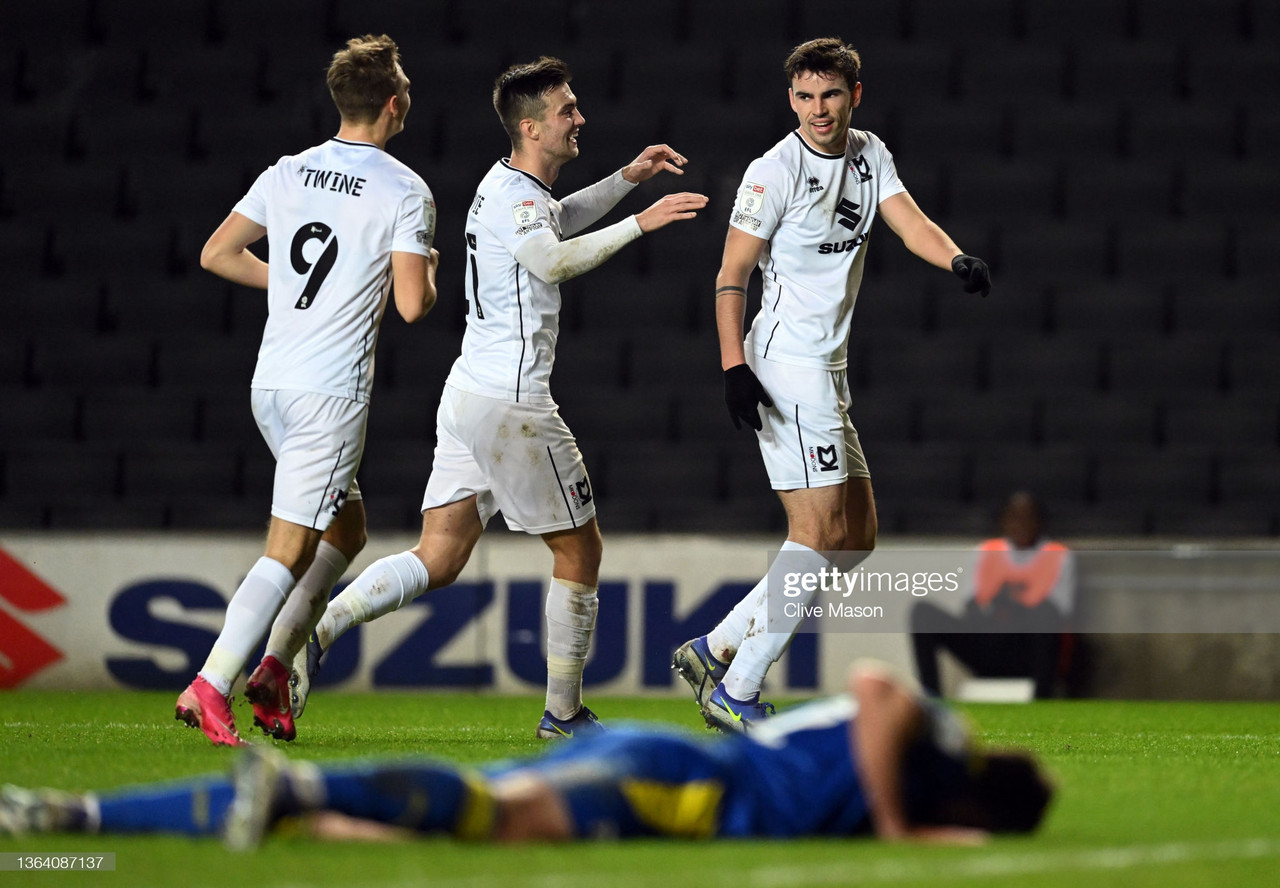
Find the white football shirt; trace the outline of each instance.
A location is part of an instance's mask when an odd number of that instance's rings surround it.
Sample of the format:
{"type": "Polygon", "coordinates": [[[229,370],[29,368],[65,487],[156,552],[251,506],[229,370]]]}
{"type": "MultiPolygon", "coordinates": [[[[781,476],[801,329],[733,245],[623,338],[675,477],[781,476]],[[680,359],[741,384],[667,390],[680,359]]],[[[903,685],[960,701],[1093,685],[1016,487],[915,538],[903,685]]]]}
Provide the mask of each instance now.
{"type": "Polygon", "coordinates": [[[844,154],[831,155],[815,151],[795,130],[747,167],[730,219],[731,226],[768,241],[758,263],[763,279],[762,305],[746,340],[756,355],[781,362],[824,369],[843,369],[846,365],[850,320],[862,278],[866,243],[877,206],[882,200],[906,190],[897,174],[891,154],[877,136],[851,129],[844,154]]]}
{"type": "Polygon", "coordinates": [[[377,333],[391,285],[391,252],[429,254],[434,233],[436,205],[424,181],[408,167],[374,145],[333,139],[300,154],[283,157],[261,174],[234,210],[266,228],[269,248],[268,315],[252,384],[253,388],[309,391],[368,402],[372,382],[377,333]]]}
{"type": "Polygon", "coordinates": [[[538,231],[549,231],[561,240],[562,207],[544,183],[531,174],[511,167],[506,159],[498,161],[480,182],[466,222],[467,256],[466,271],[467,323],[460,354],[446,383],[471,393],[523,403],[553,403],[549,385],[558,335],[561,298],[558,285],[544,282],[518,263],[514,256],[525,236],[538,231]]]}

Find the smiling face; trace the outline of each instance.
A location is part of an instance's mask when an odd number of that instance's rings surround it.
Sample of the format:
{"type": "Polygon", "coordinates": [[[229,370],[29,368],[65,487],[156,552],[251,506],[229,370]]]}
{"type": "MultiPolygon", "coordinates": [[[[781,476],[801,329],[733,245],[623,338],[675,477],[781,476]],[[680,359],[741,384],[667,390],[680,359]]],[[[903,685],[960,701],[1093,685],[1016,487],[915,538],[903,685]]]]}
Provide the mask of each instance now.
{"type": "Polygon", "coordinates": [[[856,82],[851,89],[841,74],[822,74],[800,70],[793,80],[789,93],[790,104],[798,119],[801,136],[814,150],[829,154],[841,154],[845,149],[851,112],[860,102],[861,84],[856,82]]]}
{"type": "Polygon", "coordinates": [[[545,104],[543,114],[535,123],[539,149],[546,159],[561,164],[576,157],[579,151],[577,138],[580,127],[585,123],[585,118],[579,113],[576,97],[566,82],[543,94],[545,104]]]}

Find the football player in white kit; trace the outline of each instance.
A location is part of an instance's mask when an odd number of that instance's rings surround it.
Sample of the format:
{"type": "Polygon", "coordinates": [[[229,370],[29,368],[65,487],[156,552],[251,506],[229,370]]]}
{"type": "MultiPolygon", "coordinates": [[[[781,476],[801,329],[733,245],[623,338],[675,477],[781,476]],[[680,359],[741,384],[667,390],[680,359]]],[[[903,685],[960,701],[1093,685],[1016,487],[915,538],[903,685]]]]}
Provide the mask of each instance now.
{"type": "MultiPolygon", "coordinates": [[[[877,524],[870,474],[848,412],[850,405],[846,357],[851,317],[863,274],[867,238],[876,212],[915,255],[962,278],[966,292],[989,294],[990,276],[985,262],[962,253],[950,237],[920,210],[898,177],[891,154],[875,134],[848,128],[851,114],[861,101],[860,57],[839,38],[821,38],[799,45],[785,62],[790,102],[800,126],[748,167],[733,208],[716,289],[716,313],[727,406],[737,429],[745,422],[756,430],[766,469],[788,515],[788,535],[770,575],[785,570],[817,574],[830,565],[822,553],[842,552],[839,568],[849,571],[875,547],[877,524]],[[747,283],[758,266],[763,280],[762,306],[744,340],[743,327],[747,283]]],[[[739,731],[773,710],[758,697],[767,668],[784,652],[800,621],[768,609],[768,575],[709,634],[685,643],[675,653],[672,664],[689,683],[709,724],[739,731]]]]}
{"type": "Polygon", "coordinates": [[[634,161],[607,178],[557,201],[550,193],[561,167],[578,155],[578,136],[584,120],[569,84],[571,73],[563,61],[547,57],[507,69],[494,84],[493,104],[512,143],[511,158],[497,161],[480,183],[467,220],[467,325],[461,352],[447,380],[437,417],[437,445],[424,499],[421,539],[413,549],[377,561],[331,602],[304,656],[295,661],[295,715],[301,713],[320,654],[351,626],[396,610],[425,592],[451,584],[464,567],[488,520],[500,510],[511,529],[541,536],[553,553],[553,570],[546,602],[548,678],[546,709],[535,733],[548,740],[600,729],[595,716],[581,701],[582,675],[596,618],[601,543],[590,482],[581,454],[552,397],[549,383],[558,335],[559,284],[598,266],[628,243],[671,222],[693,218],[708,198],[691,192],[668,195],[643,212],[588,234],[572,237],[596,222],[637,184],[665,170],[679,174],[686,158],[665,145],[649,146],[634,161]]]}
{"type": "Polygon", "coordinates": [[[272,737],[293,738],[287,667],[326,605],[330,590],[365,543],[365,514],[355,476],[363,451],[377,333],[393,282],[395,307],[408,323],[424,318],[436,300],[435,204],[422,178],[385,152],[386,141],[401,131],[410,105],[409,81],[401,67],[398,48],[387,35],[351,39],[333,58],[326,80],[342,119],[337,136],[298,155],[283,157],[261,175],[203,247],[201,266],[236,283],[267,290],[269,313],[251,386],[254,417],[276,460],[270,523],[264,556],[252,567],[229,603],[223,628],[198,676],[177,700],[176,717],[201,730],[216,744],[240,743],[227,694],[270,626],[265,658],[245,686],[257,721],[272,737]],[[258,260],[246,247],[267,235],[270,264],[258,260]]]}

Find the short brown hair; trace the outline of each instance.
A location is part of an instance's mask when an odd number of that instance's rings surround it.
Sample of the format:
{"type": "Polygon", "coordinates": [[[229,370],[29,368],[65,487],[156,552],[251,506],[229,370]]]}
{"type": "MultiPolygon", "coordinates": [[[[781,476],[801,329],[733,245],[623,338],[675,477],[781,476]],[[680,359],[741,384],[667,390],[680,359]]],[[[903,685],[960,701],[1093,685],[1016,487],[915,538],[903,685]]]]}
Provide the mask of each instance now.
{"type": "Polygon", "coordinates": [[[333,101],[344,119],[359,123],[370,123],[376,120],[384,103],[392,96],[399,94],[404,84],[400,67],[400,55],[396,43],[387,35],[370,35],[349,39],[346,49],[336,52],[327,73],[327,84],[333,101]]]}
{"type": "Polygon", "coordinates": [[[789,86],[802,71],[824,76],[837,74],[844,77],[850,90],[860,81],[861,60],[857,51],[838,37],[825,37],[808,41],[794,48],[783,65],[789,86]]]}
{"type": "Polygon", "coordinates": [[[571,81],[572,73],[564,61],[553,57],[543,56],[533,62],[513,65],[496,78],[493,93],[493,105],[513,145],[518,146],[521,140],[520,122],[527,118],[540,118],[546,107],[545,94],[571,81]]]}

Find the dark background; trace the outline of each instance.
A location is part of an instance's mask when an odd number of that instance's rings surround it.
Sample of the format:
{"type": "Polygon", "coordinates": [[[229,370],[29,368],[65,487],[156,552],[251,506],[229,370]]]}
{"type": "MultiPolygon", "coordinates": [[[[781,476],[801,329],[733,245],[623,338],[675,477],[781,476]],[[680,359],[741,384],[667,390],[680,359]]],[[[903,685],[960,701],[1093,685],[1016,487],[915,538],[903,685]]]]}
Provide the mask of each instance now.
{"type": "Polygon", "coordinates": [[[482,2],[61,0],[0,8],[0,289],[0,529],[259,529],[269,514],[272,462],[250,416],[248,387],[266,309],[262,294],[225,283],[198,268],[199,248],[264,167],[336,133],[338,121],[322,79],[332,53],[354,34],[387,32],[399,42],[413,89],[408,127],[388,148],[426,178],[439,203],[440,304],[424,323],[409,328],[390,310],[382,329],[362,486],[373,530],[414,530],[430,464],[436,402],[464,328],[462,219],[483,171],[510,149],[489,102],[493,78],[509,64],[552,53],[569,61],[583,114],[582,153],[555,185],[560,196],[610,173],[651,143],[668,142],[691,159],[685,177],[662,176],[631,194],[606,221],[641,210],[667,190],[702,190],[713,202],[700,218],[647,236],[598,269],[566,285],[553,390],[591,468],[604,530],[776,532],[784,525],[750,434],[734,431],[721,401],[712,291],[730,206],[746,164],[794,127],[780,65],[792,46],[814,36],[838,34],[862,51],[864,98],[852,121],[885,139],[914,198],[967,251],[990,261],[996,285],[989,300],[963,294],[957,279],[912,257],[882,223],[874,229],[849,357],[853,412],[876,483],[882,533],[986,534],[1007,491],[1027,485],[1046,498],[1055,534],[1276,535],[1280,486],[1280,303],[1275,259],[1280,191],[1280,4],[1258,0],[812,0],[808,2],[482,2]]]}

